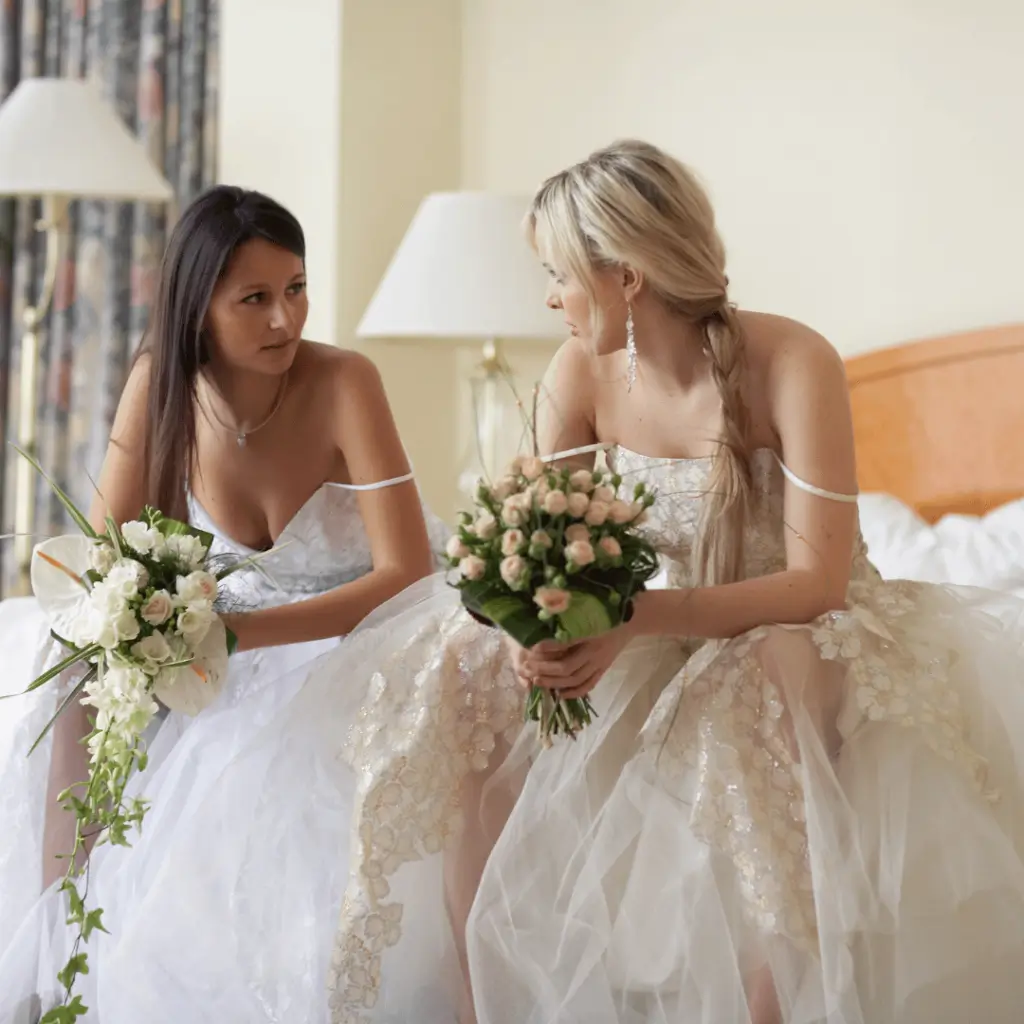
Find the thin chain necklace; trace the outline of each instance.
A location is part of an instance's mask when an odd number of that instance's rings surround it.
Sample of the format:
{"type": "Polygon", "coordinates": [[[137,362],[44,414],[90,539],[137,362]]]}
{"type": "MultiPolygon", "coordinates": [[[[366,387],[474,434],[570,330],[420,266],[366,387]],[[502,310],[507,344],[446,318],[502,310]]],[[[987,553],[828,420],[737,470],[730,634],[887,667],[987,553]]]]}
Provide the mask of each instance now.
{"type": "MultiPolygon", "coordinates": [[[[224,429],[235,435],[236,444],[240,448],[246,448],[248,437],[265,427],[277,413],[283,402],[288,382],[288,372],[286,371],[282,378],[274,403],[269,413],[259,424],[248,429],[241,425],[226,423],[211,404],[210,411],[217,423],[224,429]]],[[[218,390],[211,382],[211,388],[230,410],[230,407],[218,390]]]]}

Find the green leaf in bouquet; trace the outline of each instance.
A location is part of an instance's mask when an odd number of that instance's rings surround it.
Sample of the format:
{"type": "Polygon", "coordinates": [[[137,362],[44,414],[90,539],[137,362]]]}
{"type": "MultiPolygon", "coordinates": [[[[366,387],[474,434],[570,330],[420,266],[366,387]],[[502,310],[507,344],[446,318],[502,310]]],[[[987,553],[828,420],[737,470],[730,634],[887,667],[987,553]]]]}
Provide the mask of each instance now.
{"type": "Polygon", "coordinates": [[[595,595],[584,591],[570,590],[571,600],[568,609],[558,615],[559,625],[559,639],[574,641],[601,634],[610,630],[615,624],[606,603],[595,595]]]}
{"type": "Polygon", "coordinates": [[[78,648],[73,642],[60,635],[52,627],[50,630],[50,635],[57,643],[70,650],[74,650],[78,648]]]}
{"type": "Polygon", "coordinates": [[[160,667],[163,670],[175,669],[189,666],[194,663],[194,658],[190,656],[179,660],[162,663],[160,667]]]}
{"type": "Polygon", "coordinates": [[[87,954],[83,953],[79,953],[72,956],[66,965],[57,975],[58,981],[65,989],[71,988],[74,982],[75,977],[79,975],[87,975],[89,971],[87,954]]]}
{"type": "Polygon", "coordinates": [[[197,538],[208,551],[211,546],[214,538],[210,532],[201,530],[185,522],[165,517],[155,509],[147,509],[150,523],[165,537],[178,536],[191,536],[197,538]]]}
{"type": "Polygon", "coordinates": [[[83,817],[89,814],[89,808],[85,801],[76,796],[73,791],[75,787],[72,787],[63,791],[60,795],[57,801],[63,809],[70,812],[74,812],[76,816],[83,817]]]}
{"type": "Polygon", "coordinates": [[[106,529],[107,535],[118,557],[122,559],[124,555],[123,546],[124,542],[117,524],[111,515],[108,514],[105,518],[106,529]]]}
{"type": "Polygon", "coordinates": [[[84,907],[84,902],[75,885],[66,879],[60,888],[68,894],[69,907],[67,924],[79,923],[84,921],[85,912],[84,907]]]}
{"type": "Polygon", "coordinates": [[[230,629],[226,627],[226,643],[227,653],[229,657],[235,653],[238,647],[238,636],[230,629]]]}
{"type": "MultiPolygon", "coordinates": [[[[82,937],[83,941],[88,942],[93,932],[98,931],[109,934],[102,922],[102,916],[103,912],[102,908],[97,908],[86,913],[82,931],[82,937]]],[[[87,969],[81,973],[89,973],[87,969]]]]}
{"type": "Polygon", "coordinates": [[[462,602],[469,610],[478,611],[482,604],[491,599],[507,594],[507,590],[502,583],[492,579],[469,580],[461,579],[455,585],[460,592],[462,602]]]}
{"type": "Polygon", "coordinates": [[[79,649],[64,641],[60,641],[73,648],[73,653],[33,680],[26,689],[17,693],[0,695],[0,700],[23,695],[32,692],[59,675],[79,662],[93,656],[103,649],[98,645],[92,645],[88,647],[79,649]]]}
{"type": "Polygon", "coordinates": [[[495,581],[484,580],[468,583],[460,588],[463,605],[472,613],[504,631],[524,647],[530,647],[543,640],[551,639],[551,629],[537,618],[537,610],[527,596],[510,595],[504,585],[495,581]]]}
{"type": "Polygon", "coordinates": [[[627,597],[635,589],[634,580],[629,570],[622,567],[590,567],[586,572],[573,576],[571,590],[591,594],[606,602],[612,593],[627,597]]]}
{"type": "Polygon", "coordinates": [[[84,514],[80,511],[72,500],[44,470],[39,462],[31,455],[16,445],[12,445],[15,451],[23,458],[39,473],[68,512],[74,522],[85,536],[95,539],[99,536],[84,514]]]}
{"type": "MultiPolygon", "coordinates": [[[[264,551],[260,551],[234,562],[215,571],[211,570],[215,578],[220,582],[235,573],[245,569],[255,568],[269,581],[273,583],[272,577],[258,565],[261,561],[273,555],[277,555],[289,545],[292,541],[287,541],[264,551]]],[[[200,541],[209,549],[213,536],[199,532],[198,534],[200,541]],[[206,537],[210,537],[210,543],[206,542],[206,537]]]]}
{"type": "Polygon", "coordinates": [[[39,1019],[38,1024],[73,1024],[88,1012],[88,1008],[84,1005],[80,996],[75,996],[70,1003],[52,1008],[43,1016],[39,1019]]]}
{"type": "Polygon", "coordinates": [[[26,756],[30,756],[34,752],[53,726],[57,719],[64,711],[78,696],[87,682],[96,677],[97,670],[94,665],[90,670],[67,694],[30,747],[26,756]]]}
{"type": "Polygon", "coordinates": [[[549,626],[540,620],[534,607],[513,597],[496,598],[482,607],[481,613],[516,641],[522,647],[529,648],[542,641],[551,639],[551,632],[549,626]]]}

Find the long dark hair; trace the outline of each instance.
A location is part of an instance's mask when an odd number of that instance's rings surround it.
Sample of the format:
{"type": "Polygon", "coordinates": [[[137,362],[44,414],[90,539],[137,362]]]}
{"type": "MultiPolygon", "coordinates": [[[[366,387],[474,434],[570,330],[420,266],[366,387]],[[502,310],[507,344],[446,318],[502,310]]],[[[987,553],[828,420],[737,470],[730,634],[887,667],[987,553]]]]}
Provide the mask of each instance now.
{"type": "Polygon", "coordinates": [[[263,239],[305,260],[305,238],[297,218],[264,194],[221,184],[200,195],[180,216],[166,247],[150,322],[138,353],[149,358],[148,422],[145,443],[146,501],[174,518],[187,519],[187,489],[194,466],[196,446],[196,382],[200,367],[210,359],[210,341],[204,325],[213,292],[236,249],[252,239],[263,239]]]}

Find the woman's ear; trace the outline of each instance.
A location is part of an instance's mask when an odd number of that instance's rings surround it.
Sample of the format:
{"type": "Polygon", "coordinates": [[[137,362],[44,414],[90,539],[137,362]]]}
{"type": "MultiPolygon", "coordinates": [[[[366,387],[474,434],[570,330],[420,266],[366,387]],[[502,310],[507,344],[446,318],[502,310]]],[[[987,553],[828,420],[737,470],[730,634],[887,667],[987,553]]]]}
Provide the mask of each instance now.
{"type": "Polygon", "coordinates": [[[622,269],[622,279],[623,295],[626,302],[632,302],[643,287],[644,281],[643,274],[632,267],[624,266],[622,269]]]}

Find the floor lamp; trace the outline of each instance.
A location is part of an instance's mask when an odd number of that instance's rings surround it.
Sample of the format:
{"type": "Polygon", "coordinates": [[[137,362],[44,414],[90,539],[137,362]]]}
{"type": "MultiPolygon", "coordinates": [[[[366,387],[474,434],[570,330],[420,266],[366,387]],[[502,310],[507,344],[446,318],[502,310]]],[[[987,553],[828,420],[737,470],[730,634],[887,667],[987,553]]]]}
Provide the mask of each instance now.
{"type": "MultiPolygon", "coordinates": [[[[0,196],[41,198],[42,216],[35,226],[47,238],[43,284],[33,306],[25,309],[18,372],[18,445],[30,454],[36,455],[37,433],[36,413],[39,384],[40,329],[47,316],[53,296],[69,202],[78,199],[166,202],[173,197],[173,188],[151,163],[145,150],[110,107],[105,104],[93,84],[80,80],[49,78],[24,79],[0,107],[0,196]]],[[[29,463],[18,458],[15,485],[15,546],[20,591],[27,591],[35,522],[35,474],[29,463]]]]}
{"type": "Polygon", "coordinates": [[[519,412],[510,406],[506,377],[512,373],[502,344],[517,339],[557,340],[566,333],[561,314],[544,307],[545,274],[527,242],[522,224],[529,205],[528,197],[477,192],[454,192],[429,194],[420,205],[357,328],[357,335],[366,338],[410,338],[481,342],[482,358],[473,382],[475,444],[484,475],[498,474],[502,441],[518,426],[509,420],[519,412]]]}

